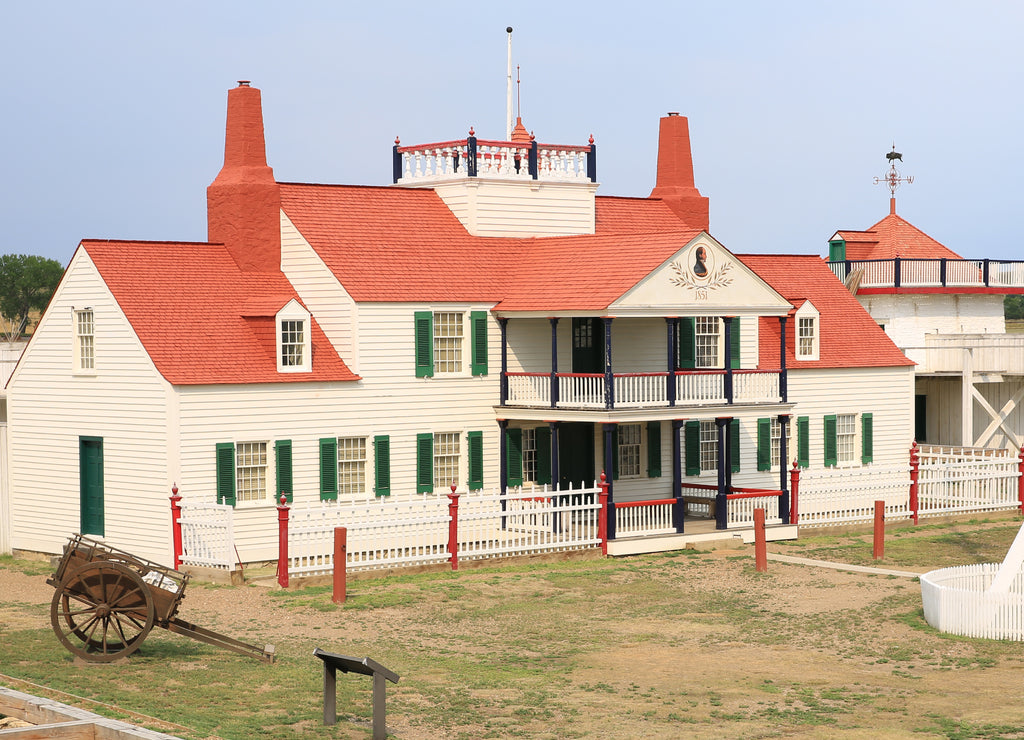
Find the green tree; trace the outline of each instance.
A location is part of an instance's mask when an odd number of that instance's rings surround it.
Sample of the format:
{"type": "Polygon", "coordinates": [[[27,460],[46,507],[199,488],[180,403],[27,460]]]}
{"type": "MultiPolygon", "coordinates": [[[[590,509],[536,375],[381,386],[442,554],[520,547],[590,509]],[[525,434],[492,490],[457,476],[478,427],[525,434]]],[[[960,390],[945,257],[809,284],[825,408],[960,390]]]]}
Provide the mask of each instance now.
{"type": "Polygon", "coordinates": [[[24,329],[31,311],[44,309],[57,286],[63,273],[62,265],[55,260],[34,255],[9,254],[0,256],[0,316],[5,322],[8,339],[16,339],[24,329]]]}
{"type": "Polygon", "coordinates": [[[1024,295],[1007,295],[1004,299],[1004,315],[1005,319],[1024,319],[1024,295]]]}

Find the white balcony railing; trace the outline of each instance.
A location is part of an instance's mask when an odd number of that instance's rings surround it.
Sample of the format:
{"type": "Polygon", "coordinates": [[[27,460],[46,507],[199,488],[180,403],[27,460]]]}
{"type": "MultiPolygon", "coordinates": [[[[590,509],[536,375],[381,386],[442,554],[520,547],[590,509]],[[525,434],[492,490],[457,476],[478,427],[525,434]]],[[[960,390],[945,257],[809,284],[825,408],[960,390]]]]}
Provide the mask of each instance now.
{"type": "Polygon", "coordinates": [[[859,288],[924,288],[943,287],[966,288],[1001,287],[1024,288],[1024,261],[941,259],[916,259],[896,258],[880,260],[850,260],[829,262],[831,269],[838,278],[845,281],[851,275],[859,273],[859,288]]]}
{"type": "Polygon", "coordinates": [[[989,373],[1024,374],[1024,334],[971,334],[949,335],[925,335],[925,346],[922,353],[921,348],[908,348],[904,351],[919,362],[918,372],[949,372],[962,373],[968,365],[974,373],[989,373]]]}

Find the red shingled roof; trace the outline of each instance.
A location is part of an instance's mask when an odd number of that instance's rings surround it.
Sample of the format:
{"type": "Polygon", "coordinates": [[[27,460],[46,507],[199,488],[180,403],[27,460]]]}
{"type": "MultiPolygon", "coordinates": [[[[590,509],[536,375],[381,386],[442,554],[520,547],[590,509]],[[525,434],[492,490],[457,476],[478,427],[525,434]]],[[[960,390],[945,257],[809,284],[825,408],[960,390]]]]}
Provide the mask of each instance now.
{"type": "MultiPolygon", "coordinates": [[[[819,312],[820,341],[818,361],[797,360],[795,356],[795,321],[787,321],[787,339],[786,364],[789,369],[903,366],[915,365],[898,348],[819,257],[812,255],[757,255],[736,255],[742,261],[785,298],[798,306],[808,299],[819,312]]],[[[779,322],[776,318],[764,317],[760,319],[760,367],[779,367],[779,322]]]]}
{"type": "Polygon", "coordinates": [[[359,380],[333,348],[314,319],[311,329],[313,371],[308,373],[277,373],[275,342],[271,307],[299,297],[282,273],[242,272],[222,244],[86,240],[81,243],[162,376],[170,383],[178,385],[359,380]]]}
{"type": "Polygon", "coordinates": [[[894,213],[890,213],[866,231],[839,231],[838,235],[846,241],[846,259],[854,260],[892,259],[896,257],[912,259],[937,259],[941,258],[962,259],[959,255],[894,213]]]}

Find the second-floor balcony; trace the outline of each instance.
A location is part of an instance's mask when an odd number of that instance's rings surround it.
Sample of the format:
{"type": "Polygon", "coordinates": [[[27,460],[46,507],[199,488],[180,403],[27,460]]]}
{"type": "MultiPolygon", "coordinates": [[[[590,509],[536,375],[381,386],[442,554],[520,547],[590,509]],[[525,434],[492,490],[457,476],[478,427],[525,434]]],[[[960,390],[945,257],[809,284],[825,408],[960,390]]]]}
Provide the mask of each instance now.
{"type": "Polygon", "coordinates": [[[933,334],[925,336],[925,347],[905,348],[906,355],[918,363],[917,373],[931,373],[962,374],[966,373],[1024,375],[1024,334],[933,334]]]}
{"type": "Polygon", "coordinates": [[[674,372],[614,373],[609,376],[599,373],[559,373],[505,372],[506,391],[503,395],[503,406],[592,409],[632,409],[666,407],[718,406],[739,403],[779,403],[784,401],[785,376],[783,370],[679,370],[674,372]]]}
{"type": "Polygon", "coordinates": [[[983,259],[977,260],[955,259],[907,259],[898,257],[893,259],[871,260],[845,260],[829,262],[830,267],[839,280],[846,281],[853,276],[857,283],[858,290],[871,289],[912,289],[951,288],[969,291],[1005,288],[1024,289],[1024,261],[983,259]]]}

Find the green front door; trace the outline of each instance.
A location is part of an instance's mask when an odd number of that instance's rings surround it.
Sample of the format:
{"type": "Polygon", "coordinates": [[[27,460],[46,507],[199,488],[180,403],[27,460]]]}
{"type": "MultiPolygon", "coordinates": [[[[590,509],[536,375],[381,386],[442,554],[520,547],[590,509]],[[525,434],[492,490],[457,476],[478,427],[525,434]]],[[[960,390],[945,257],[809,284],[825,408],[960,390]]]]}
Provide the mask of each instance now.
{"type": "Polygon", "coordinates": [[[590,423],[561,423],[559,427],[559,484],[561,489],[585,487],[593,486],[595,480],[594,445],[594,425],[590,423]]]}
{"type": "Polygon", "coordinates": [[[102,438],[92,437],[79,437],[80,457],[80,533],[104,536],[104,495],[103,472],[103,449],[102,438]]]}

